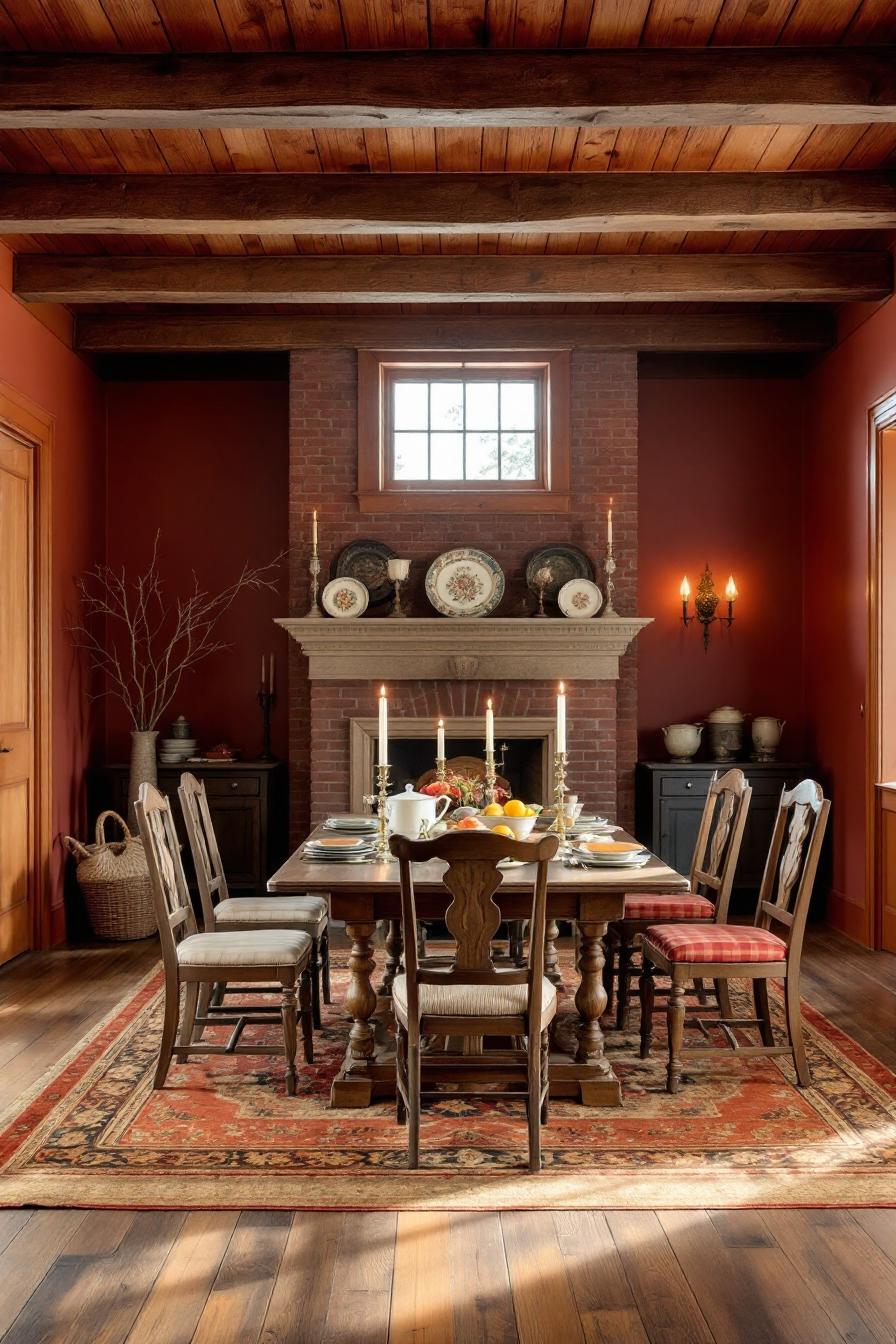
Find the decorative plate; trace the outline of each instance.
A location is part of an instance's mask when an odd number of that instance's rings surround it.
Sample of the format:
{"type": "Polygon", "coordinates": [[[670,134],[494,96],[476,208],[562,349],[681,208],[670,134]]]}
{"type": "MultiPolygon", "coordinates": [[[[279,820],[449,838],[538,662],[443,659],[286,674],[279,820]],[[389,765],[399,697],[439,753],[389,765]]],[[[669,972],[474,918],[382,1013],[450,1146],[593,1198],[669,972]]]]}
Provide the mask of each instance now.
{"type": "Polygon", "coordinates": [[[572,619],[588,619],[597,615],[603,604],[603,596],[597,584],[587,579],[573,579],[563,585],[557,596],[558,606],[565,617],[572,619]]]}
{"type": "Polygon", "coordinates": [[[368,590],[362,582],[350,577],[335,578],[327,583],[321,594],[321,601],[323,608],[330,616],[341,619],[360,617],[367,608],[369,597],[368,590]]]}
{"type": "Polygon", "coordinates": [[[560,590],[565,584],[574,579],[594,580],[594,570],[590,560],[585,553],[576,547],[562,544],[557,544],[540,548],[529,555],[526,564],[526,582],[530,591],[537,593],[539,589],[534,577],[541,568],[550,568],[552,579],[544,588],[545,599],[556,602],[560,590]]]}
{"type": "Polygon", "coordinates": [[[503,572],[497,562],[486,553],[475,548],[460,548],[443,553],[432,564],[427,572],[425,584],[427,596],[434,608],[443,615],[477,617],[488,615],[498,606],[504,593],[505,583],[503,572]]]}
{"type": "Polygon", "coordinates": [[[372,540],[361,540],[349,544],[337,556],[332,572],[335,578],[344,577],[354,578],[364,584],[368,591],[370,604],[376,606],[394,598],[394,586],[387,573],[387,561],[396,557],[397,553],[384,543],[372,540]]]}

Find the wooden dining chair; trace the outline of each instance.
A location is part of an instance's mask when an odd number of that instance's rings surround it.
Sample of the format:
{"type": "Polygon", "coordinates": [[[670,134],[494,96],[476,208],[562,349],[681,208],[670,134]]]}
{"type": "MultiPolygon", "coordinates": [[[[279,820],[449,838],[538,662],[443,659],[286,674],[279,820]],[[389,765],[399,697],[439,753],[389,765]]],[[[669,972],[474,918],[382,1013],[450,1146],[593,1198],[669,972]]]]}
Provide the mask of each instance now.
{"type": "MultiPolygon", "coordinates": [[[[275,928],[306,933],[311,940],[312,1007],[314,1026],[321,1027],[321,988],[324,1003],[331,1003],[328,926],[328,902],[325,896],[275,896],[230,898],[225,873],[209,808],[205,784],[188,771],[181,775],[178,793],[197,880],[205,932],[227,931],[231,932],[275,928]]],[[[228,993],[243,993],[243,989],[232,991],[222,984],[215,995],[215,1001],[222,1001],[228,993]]],[[[199,1009],[205,1010],[208,991],[202,990],[199,1009]]]]}
{"type": "MultiPolygon", "coordinates": [[[[500,1094],[524,1098],[528,1112],[529,1170],[540,1171],[540,1127],[548,1113],[548,1028],[558,1008],[556,987],[543,975],[548,864],[557,852],[558,840],[553,834],[534,841],[519,841],[489,833],[453,832],[425,842],[394,835],[389,844],[399,863],[406,973],[396,977],[391,988],[397,1039],[397,1118],[408,1125],[408,1164],[418,1168],[421,1097],[421,1039],[425,1036],[472,1039],[489,1036],[525,1038],[525,1048],[456,1055],[446,1052],[427,1057],[427,1068],[448,1083],[504,1082],[511,1089],[500,1094]],[[493,898],[503,879],[498,862],[506,857],[531,863],[535,866],[528,959],[526,967],[495,966],[491,942],[501,923],[501,911],[493,898]],[[412,864],[436,859],[448,863],[442,881],[453,898],[443,918],[457,946],[450,964],[436,967],[419,964],[417,953],[415,892],[412,864]]],[[[482,1087],[471,1092],[451,1095],[478,1095],[482,1087]]],[[[427,1095],[438,1095],[437,1089],[427,1087],[427,1095]]]]}
{"type": "MultiPolygon", "coordinates": [[[[782,792],[752,927],[718,922],[708,926],[661,924],[648,927],[642,938],[643,969],[640,979],[641,1011],[641,1059],[650,1056],[653,1016],[653,977],[657,971],[672,978],[667,1014],[669,1049],[666,1090],[675,1094],[681,1087],[686,983],[696,977],[752,980],[756,1017],[739,1019],[730,1014],[699,1025],[707,1037],[711,1027],[720,1028],[727,1045],[741,1055],[792,1055],[799,1086],[809,1086],[811,1076],[804,1045],[800,1009],[800,963],[805,926],[830,808],[819,783],[806,779],[791,790],[782,792]],[[778,1045],[773,1034],[768,997],[768,979],[783,978],[788,1044],[778,1045]],[[743,1045],[735,1033],[758,1028],[762,1045],[743,1045]]],[[[708,1045],[688,1048],[687,1052],[716,1048],[708,1045]]]]}
{"type": "Polygon", "coordinates": [[[136,811],[151,881],[160,935],[165,981],[165,1004],[161,1048],[153,1088],[164,1086],[172,1058],[186,1058],[195,1054],[241,1054],[269,1055],[276,1051],[270,1044],[238,1044],[246,1024],[271,1022],[273,1014],[282,1019],[287,1095],[295,1095],[297,1032],[296,984],[298,988],[305,1061],[313,1063],[310,962],[312,941],[306,933],[270,927],[262,930],[198,933],[180,855],[170,803],[156,788],[145,782],[140,786],[136,811]],[[271,981],[279,988],[281,1002],[275,1007],[258,1006],[251,1012],[228,1013],[224,1008],[207,1007],[201,1015],[197,1011],[199,991],[227,979],[272,988],[271,981]],[[214,1044],[197,1040],[208,1025],[231,1025],[234,1029],[226,1043],[214,1044]],[[185,986],[183,1017],[177,1042],[181,987],[185,986]]]}
{"type": "MultiPolygon", "coordinates": [[[[735,767],[720,777],[716,771],[711,779],[692,857],[688,892],[663,894],[633,893],[625,895],[624,918],[609,925],[606,942],[606,957],[603,977],[608,999],[608,1011],[612,1011],[615,989],[616,995],[616,1028],[624,1031],[627,1022],[631,981],[639,970],[632,964],[644,932],[651,924],[676,922],[703,923],[727,920],[732,888],[751,800],[752,790],[742,770],[735,767]]],[[[695,986],[701,1003],[706,1003],[706,995],[702,983],[695,986]]],[[[721,1008],[727,1012],[727,999],[721,1008]]]]}

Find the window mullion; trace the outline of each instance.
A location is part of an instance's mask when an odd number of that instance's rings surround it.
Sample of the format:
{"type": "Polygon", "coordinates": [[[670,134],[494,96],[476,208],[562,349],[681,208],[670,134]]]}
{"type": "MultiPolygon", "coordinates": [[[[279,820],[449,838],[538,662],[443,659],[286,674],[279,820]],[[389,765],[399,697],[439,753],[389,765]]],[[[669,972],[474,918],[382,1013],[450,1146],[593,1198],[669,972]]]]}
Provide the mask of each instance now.
{"type": "Polygon", "coordinates": [[[502,398],[502,383],[499,378],[497,385],[498,396],[497,399],[498,424],[497,432],[498,442],[498,480],[502,480],[502,474],[503,462],[501,430],[502,424],[501,410],[502,398]]]}

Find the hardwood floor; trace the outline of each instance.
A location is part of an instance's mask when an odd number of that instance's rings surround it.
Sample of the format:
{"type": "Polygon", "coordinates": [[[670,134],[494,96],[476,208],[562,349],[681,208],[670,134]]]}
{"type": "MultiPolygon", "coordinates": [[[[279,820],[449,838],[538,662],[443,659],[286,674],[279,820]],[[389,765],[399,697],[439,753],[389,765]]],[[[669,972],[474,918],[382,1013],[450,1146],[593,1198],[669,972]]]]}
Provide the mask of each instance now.
{"type": "MultiPolygon", "coordinates": [[[[0,1210],[0,1339],[3,1344],[346,1344],[733,1344],[863,1344],[896,1340],[896,1209],[821,1210],[445,1213],[128,1212],[105,1210],[0,1210]]],[[[153,942],[41,954],[19,959],[0,974],[0,1110],[70,1048],[157,959],[153,942]]],[[[896,1068],[896,957],[864,951],[828,931],[814,930],[804,960],[805,996],[889,1066],[896,1068]]]]}

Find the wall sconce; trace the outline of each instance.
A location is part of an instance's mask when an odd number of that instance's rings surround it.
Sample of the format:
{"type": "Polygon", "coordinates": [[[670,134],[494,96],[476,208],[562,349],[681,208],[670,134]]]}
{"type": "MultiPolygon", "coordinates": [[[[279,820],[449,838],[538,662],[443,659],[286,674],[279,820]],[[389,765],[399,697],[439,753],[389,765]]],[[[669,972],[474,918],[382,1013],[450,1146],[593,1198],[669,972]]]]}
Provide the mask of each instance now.
{"type": "Polygon", "coordinates": [[[703,636],[704,650],[708,649],[711,624],[716,620],[730,628],[734,620],[733,605],[739,594],[732,575],[729,575],[725,590],[725,598],[728,608],[728,616],[719,616],[715,614],[720,600],[715,588],[708,562],[699,581],[694,602],[694,615],[689,614],[690,585],[686,575],[683,579],[679,590],[682,603],[682,622],[686,628],[695,618],[703,627],[703,636]]]}

